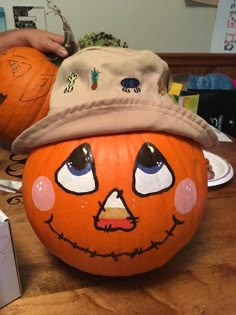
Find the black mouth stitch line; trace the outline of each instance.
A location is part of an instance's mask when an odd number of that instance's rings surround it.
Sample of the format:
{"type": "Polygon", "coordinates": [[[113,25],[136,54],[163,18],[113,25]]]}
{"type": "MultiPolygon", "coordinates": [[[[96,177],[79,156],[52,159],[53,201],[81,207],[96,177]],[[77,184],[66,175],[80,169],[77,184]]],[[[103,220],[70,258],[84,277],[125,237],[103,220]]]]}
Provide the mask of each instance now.
{"type": "Polygon", "coordinates": [[[143,249],[141,248],[136,248],[131,252],[124,252],[116,253],[112,252],[108,253],[100,253],[94,250],[94,251],[88,248],[83,247],[65,237],[63,233],[60,233],[55,230],[52,225],[53,220],[54,218],[52,213],[49,219],[44,221],[44,223],[48,224],[49,227],[53,233],[57,235],[58,239],[63,241],[71,245],[73,249],[76,249],[81,251],[85,253],[85,254],[89,253],[91,258],[97,257],[106,258],[112,258],[115,262],[119,262],[119,257],[123,256],[127,256],[133,259],[136,255],[140,255],[153,249],[154,249],[158,250],[160,245],[163,245],[169,238],[174,236],[173,231],[174,233],[174,231],[178,225],[182,225],[185,221],[178,220],[175,216],[174,214],[172,217],[173,223],[172,227],[164,232],[167,234],[162,241],[151,241],[149,246],[143,249]]]}

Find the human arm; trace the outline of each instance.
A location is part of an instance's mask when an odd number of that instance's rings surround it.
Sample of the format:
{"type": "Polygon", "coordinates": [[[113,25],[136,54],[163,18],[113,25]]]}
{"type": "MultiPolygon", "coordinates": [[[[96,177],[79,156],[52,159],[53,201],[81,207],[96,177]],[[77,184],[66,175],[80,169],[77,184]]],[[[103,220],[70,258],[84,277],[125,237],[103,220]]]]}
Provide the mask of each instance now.
{"type": "Polygon", "coordinates": [[[44,53],[52,53],[56,55],[64,58],[68,56],[68,52],[63,46],[64,40],[64,36],[45,31],[46,30],[34,29],[16,29],[0,33],[0,52],[1,52],[9,48],[22,46],[29,47],[33,47],[44,53]]]}

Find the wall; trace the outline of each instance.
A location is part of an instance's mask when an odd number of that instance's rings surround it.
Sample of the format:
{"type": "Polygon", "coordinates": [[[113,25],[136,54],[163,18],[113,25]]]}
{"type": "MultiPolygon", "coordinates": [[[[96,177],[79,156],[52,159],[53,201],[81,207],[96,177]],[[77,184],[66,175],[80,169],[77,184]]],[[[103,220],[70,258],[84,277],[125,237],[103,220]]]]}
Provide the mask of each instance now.
{"type": "MultiPolygon", "coordinates": [[[[147,48],[157,52],[210,52],[210,46],[216,11],[216,7],[198,7],[186,6],[185,0],[75,0],[54,0],[54,2],[61,10],[63,14],[69,21],[77,40],[86,33],[103,31],[111,33],[122,40],[127,42],[129,47],[139,49],[147,48]]],[[[11,5],[44,5],[47,10],[46,0],[0,0],[0,6],[4,6],[7,14],[8,24],[8,29],[14,28],[11,5]]],[[[62,25],[60,19],[52,14],[47,15],[47,29],[53,32],[62,33],[62,25]]]]}

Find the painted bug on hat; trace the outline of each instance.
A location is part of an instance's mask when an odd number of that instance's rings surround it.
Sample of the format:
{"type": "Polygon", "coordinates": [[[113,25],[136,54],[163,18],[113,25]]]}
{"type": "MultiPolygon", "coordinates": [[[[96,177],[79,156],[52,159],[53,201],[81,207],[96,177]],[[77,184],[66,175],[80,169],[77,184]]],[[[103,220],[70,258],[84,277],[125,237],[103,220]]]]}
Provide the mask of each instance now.
{"type": "Polygon", "coordinates": [[[130,89],[133,89],[135,93],[137,93],[141,92],[141,90],[139,86],[140,85],[140,81],[138,79],[132,78],[126,78],[121,81],[121,85],[123,86],[122,91],[127,92],[125,93],[130,93],[130,89]]]}

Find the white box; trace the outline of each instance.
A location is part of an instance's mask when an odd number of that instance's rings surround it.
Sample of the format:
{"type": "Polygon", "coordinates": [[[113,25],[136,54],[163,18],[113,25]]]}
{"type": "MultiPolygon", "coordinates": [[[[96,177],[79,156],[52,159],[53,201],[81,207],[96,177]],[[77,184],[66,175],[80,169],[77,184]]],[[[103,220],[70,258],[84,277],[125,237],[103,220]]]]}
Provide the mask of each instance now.
{"type": "Polygon", "coordinates": [[[0,209],[0,308],[1,308],[16,299],[21,296],[21,288],[19,274],[15,254],[10,224],[8,217],[0,209]]]}

